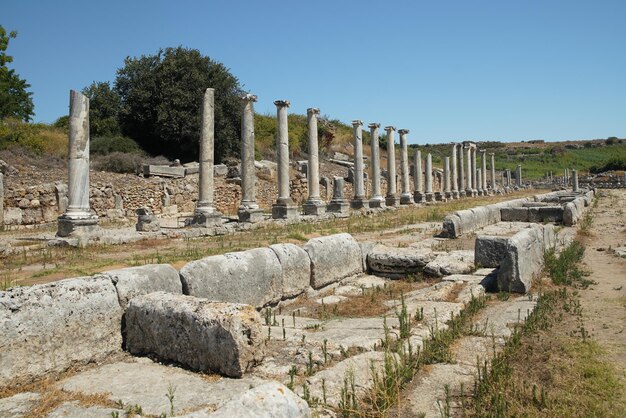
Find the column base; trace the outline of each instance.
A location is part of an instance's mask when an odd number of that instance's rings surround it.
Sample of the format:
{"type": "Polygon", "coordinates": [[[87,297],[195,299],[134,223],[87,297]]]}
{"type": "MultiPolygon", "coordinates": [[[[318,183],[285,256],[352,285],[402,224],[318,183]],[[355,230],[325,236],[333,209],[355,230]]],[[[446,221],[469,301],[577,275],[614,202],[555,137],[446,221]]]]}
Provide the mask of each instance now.
{"type": "Polygon", "coordinates": [[[299,219],[300,215],[299,207],[295,205],[275,204],[272,207],[272,219],[281,219],[292,220],[299,219]]]}
{"type": "Polygon", "coordinates": [[[350,207],[355,210],[364,209],[368,209],[369,207],[369,203],[367,199],[361,198],[356,198],[350,201],[350,207]]]}
{"type": "Polygon", "coordinates": [[[444,201],[446,200],[445,195],[443,192],[435,192],[434,197],[435,201],[444,201]]]}
{"type": "Polygon", "coordinates": [[[466,198],[467,196],[466,192],[463,190],[462,190],[457,193],[459,193],[459,197],[462,198],[466,198]]]}
{"type": "Polygon", "coordinates": [[[400,205],[409,205],[413,203],[413,198],[411,194],[409,193],[404,193],[406,194],[401,194],[400,199],[400,205]]]}
{"type": "Polygon", "coordinates": [[[459,191],[453,191],[452,194],[452,198],[454,199],[458,199],[460,198],[460,194],[459,191]]]}
{"type": "Polygon", "coordinates": [[[451,200],[455,197],[453,197],[453,192],[444,192],[444,197],[445,195],[446,200],[451,200]]]}
{"type": "Polygon", "coordinates": [[[331,213],[333,213],[345,215],[349,214],[350,209],[350,205],[346,200],[343,200],[339,201],[332,201],[328,204],[326,208],[326,212],[331,213]]]}
{"type": "Polygon", "coordinates": [[[222,220],[222,214],[217,211],[210,212],[200,211],[196,211],[190,225],[194,227],[210,227],[220,225],[222,220]]]}
{"type": "Polygon", "coordinates": [[[435,199],[435,197],[433,193],[428,193],[428,192],[424,194],[424,200],[427,202],[433,202],[435,199]]]}
{"type": "Polygon", "coordinates": [[[259,208],[238,208],[238,214],[239,222],[247,222],[254,223],[264,220],[264,215],[263,210],[259,208]]]}
{"type": "Polygon", "coordinates": [[[388,196],[385,198],[385,202],[386,206],[392,207],[396,207],[399,206],[400,202],[400,199],[396,196],[388,196]]]}
{"type": "Polygon", "coordinates": [[[327,209],[325,203],[321,201],[309,201],[305,202],[302,206],[305,215],[312,215],[319,216],[325,213],[327,209]]]}
{"type": "Polygon", "coordinates": [[[90,215],[87,217],[74,218],[65,214],[58,218],[58,227],[56,236],[61,237],[66,237],[90,234],[98,231],[98,216],[94,215],[90,215]]]}
{"type": "Polygon", "coordinates": [[[421,192],[415,191],[413,195],[414,201],[416,203],[421,203],[425,201],[425,197],[423,193],[421,192]]]}
{"type": "Polygon", "coordinates": [[[373,198],[369,200],[369,208],[372,209],[381,209],[385,207],[385,202],[383,198],[381,197],[379,198],[373,198]]]}

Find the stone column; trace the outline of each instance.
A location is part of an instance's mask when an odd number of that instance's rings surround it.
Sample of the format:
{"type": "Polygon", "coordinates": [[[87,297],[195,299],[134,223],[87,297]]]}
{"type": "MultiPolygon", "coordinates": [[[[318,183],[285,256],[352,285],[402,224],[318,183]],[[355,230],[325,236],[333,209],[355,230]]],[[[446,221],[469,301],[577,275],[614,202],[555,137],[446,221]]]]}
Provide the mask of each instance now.
{"type": "Polygon", "coordinates": [[[568,185],[569,183],[568,173],[568,169],[566,167],[564,170],[564,185],[568,185]]]}
{"type": "Polygon", "coordinates": [[[577,193],[580,191],[578,181],[578,174],[577,170],[573,169],[571,170],[572,174],[572,183],[573,189],[572,187],[573,192],[577,193]]]}
{"type": "Polygon", "coordinates": [[[359,120],[351,121],[353,126],[354,146],[355,153],[354,160],[354,177],[353,181],[354,191],[354,196],[351,205],[352,209],[368,208],[369,204],[365,196],[363,159],[362,128],[363,122],[359,120]]]}
{"type": "Polygon", "coordinates": [[[394,135],[396,128],[393,126],[388,126],[384,128],[387,133],[387,167],[388,187],[385,201],[386,205],[394,207],[399,205],[399,199],[397,195],[396,170],[395,157],[395,135],[394,135]]]}
{"type": "Polygon", "coordinates": [[[321,215],[325,213],[325,204],[320,197],[319,176],[319,152],[318,139],[317,116],[321,112],[316,108],[307,108],[308,144],[308,165],[307,169],[308,195],[307,201],[303,205],[305,215],[321,215]]]}
{"type": "Polygon", "coordinates": [[[487,193],[481,188],[482,182],[482,171],[481,169],[477,169],[476,172],[476,176],[477,184],[479,185],[478,194],[480,195],[484,195],[487,193]]]}
{"type": "Polygon", "coordinates": [[[474,144],[470,147],[471,153],[471,160],[472,178],[471,187],[473,192],[473,196],[477,196],[478,194],[478,184],[476,174],[475,174],[478,167],[477,166],[476,148],[474,144]]]}
{"type": "Polygon", "coordinates": [[[401,156],[401,187],[400,204],[404,205],[413,203],[412,198],[410,191],[409,171],[408,156],[408,145],[406,136],[409,132],[409,129],[401,129],[398,131],[400,136],[401,156]]]}
{"type": "Polygon", "coordinates": [[[469,145],[467,145],[465,149],[466,149],[467,164],[466,177],[466,193],[468,197],[472,197],[474,196],[472,188],[472,154],[471,149],[469,145]]]}
{"type": "Polygon", "coordinates": [[[425,200],[428,202],[433,201],[434,197],[433,191],[432,166],[432,157],[430,153],[427,154],[425,169],[425,200]]]}
{"type": "Polygon", "coordinates": [[[251,94],[247,94],[242,97],[242,112],[241,133],[242,137],[241,150],[241,177],[242,199],[238,211],[239,222],[256,222],[263,219],[263,214],[256,201],[256,192],[255,183],[256,179],[255,158],[254,114],[254,108],[253,103],[257,101],[257,96],[251,94]]]}
{"type": "Polygon", "coordinates": [[[0,172],[0,230],[4,230],[4,177],[3,173],[0,172]]]}
{"type": "Polygon", "coordinates": [[[415,169],[414,176],[414,202],[419,203],[424,202],[423,186],[422,173],[422,169],[421,150],[416,150],[414,157],[414,171],[415,169]]]}
{"type": "Polygon", "coordinates": [[[199,173],[199,196],[192,224],[195,226],[209,226],[221,223],[221,214],[214,206],[214,102],[214,89],[207,88],[204,95],[202,114],[202,122],[200,140],[199,173]]]}
{"type": "Polygon", "coordinates": [[[278,197],[275,204],[272,207],[272,219],[299,219],[299,211],[297,207],[290,196],[289,155],[288,120],[288,115],[287,110],[291,103],[286,100],[277,100],[273,102],[277,108],[277,122],[276,145],[278,177],[278,197]]]}
{"type": "Polygon", "coordinates": [[[71,90],[70,96],[69,133],[68,172],[68,206],[66,212],[58,218],[58,225],[57,236],[62,237],[85,234],[96,231],[98,223],[98,217],[91,213],[89,199],[89,99],[81,93],[71,90]]]}
{"type": "Polygon", "coordinates": [[[481,175],[482,183],[482,189],[484,194],[486,195],[488,194],[487,169],[487,163],[486,150],[482,149],[484,150],[479,151],[481,152],[481,161],[482,171],[481,175]]]}
{"type": "Polygon", "coordinates": [[[521,164],[519,164],[517,165],[516,174],[517,187],[522,187],[522,177],[521,164]]]}
{"type": "Polygon", "coordinates": [[[451,183],[450,162],[450,157],[445,156],[447,157],[444,157],[444,194],[446,199],[451,199],[453,198],[452,193],[451,183]]]}
{"type": "Polygon", "coordinates": [[[512,183],[511,178],[512,178],[511,174],[511,170],[510,169],[506,169],[506,187],[509,188],[510,188],[512,183]]]}
{"type": "Polygon", "coordinates": [[[326,209],[330,213],[336,213],[346,215],[349,213],[349,204],[345,198],[343,193],[344,187],[344,177],[335,176],[333,179],[333,196],[331,200],[326,209]]]}
{"type": "Polygon", "coordinates": [[[384,199],[381,193],[380,174],[380,167],[379,144],[378,129],[381,125],[377,123],[372,123],[367,126],[370,128],[371,153],[372,189],[372,196],[369,201],[369,208],[380,208],[384,207],[384,199]]]}
{"type": "Polygon", "coordinates": [[[494,153],[490,153],[490,160],[491,180],[491,187],[494,192],[495,192],[497,188],[496,184],[495,163],[495,155],[494,153]]]}
{"type": "Polygon", "coordinates": [[[459,190],[458,186],[459,186],[457,166],[457,144],[453,143],[451,150],[451,159],[450,157],[451,165],[451,196],[454,200],[459,198],[459,190]]]}
{"type": "Polygon", "coordinates": [[[464,153],[462,144],[457,144],[458,149],[459,163],[459,193],[460,197],[466,197],[466,182],[465,175],[466,171],[464,163],[464,153]]]}

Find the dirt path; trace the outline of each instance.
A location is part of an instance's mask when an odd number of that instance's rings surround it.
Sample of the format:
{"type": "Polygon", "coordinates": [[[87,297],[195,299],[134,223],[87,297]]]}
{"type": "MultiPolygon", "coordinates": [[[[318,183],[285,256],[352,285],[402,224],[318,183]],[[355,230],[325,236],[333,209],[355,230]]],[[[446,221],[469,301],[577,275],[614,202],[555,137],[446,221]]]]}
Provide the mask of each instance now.
{"type": "Polygon", "coordinates": [[[586,242],[586,250],[583,262],[590,273],[589,279],[593,280],[596,284],[581,292],[581,300],[585,321],[585,327],[592,335],[606,350],[606,358],[615,368],[624,385],[624,394],[626,398],[626,259],[617,257],[610,249],[626,245],[626,190],[607,190],[598,193],[602,195],[597,207],[592,209],[593,217],[592,231],[586,242]]]}

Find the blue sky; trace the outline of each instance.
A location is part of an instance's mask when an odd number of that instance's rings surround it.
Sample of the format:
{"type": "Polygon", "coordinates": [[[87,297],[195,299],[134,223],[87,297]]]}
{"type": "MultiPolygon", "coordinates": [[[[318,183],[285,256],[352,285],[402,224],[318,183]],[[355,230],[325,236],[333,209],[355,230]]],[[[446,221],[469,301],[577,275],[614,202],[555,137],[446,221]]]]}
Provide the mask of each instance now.
{"type": "Polygon", "coordinates": [[[410,129],[410,143],[443,142],[463,139],[508,141],[538,139],[553,140],[626,137],[626,31],[623,26],[626,15],[626,1],[475,1],[261,1],[66,1],[2,0],[0,22],[7,30],[18,30],[18,37],[10,42],[8,53],[14,56],[13,68],[32,85],[37,121],[51,122],[68,111],[69,89],[81,89],[94,81],[113,80],[125,57],[156,53],[159,48],[180,45],[198,49],[204,54],[225,64],[250,92],[258,95],[257,112],[275,112],[274,99],[290,99],[292,112],[304,114],[307,107],[319,107],[322,113],[346,122],[357,119],[410,129]]]}

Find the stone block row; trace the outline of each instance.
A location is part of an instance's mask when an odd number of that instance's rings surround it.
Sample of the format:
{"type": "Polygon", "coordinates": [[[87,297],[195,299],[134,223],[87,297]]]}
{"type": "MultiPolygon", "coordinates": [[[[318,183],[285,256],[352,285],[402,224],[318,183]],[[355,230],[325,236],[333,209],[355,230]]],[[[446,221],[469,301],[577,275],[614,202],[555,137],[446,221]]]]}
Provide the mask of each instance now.
{"type": "Polygon", "coordinates": [[[290,244],[284,244],[210,257],[188,263],[179,271],[166,264],[135,267],[101,273],[91,277],[83,277],[27,287],[16,287],[0,293],[0,388],[34,380],[50,373],[61,373],[72,366],[101,361],[122,350],[123,344],[133,353],[155,354],[200,370],[211,369],[230,376],[239,376],[257,360],[245,347],[258,348],[257,332],[252,324],[260,325],[261,319],[255,309],[305,292],[310,286],[318,288],[364,271],[361,247],[349,233],[311,239],[303,248],[290,244]],[[208,353],[201,359],[193,360],[194,344],[202,344],[208,353]],[[229,353],[236,355],[236,360],[223,361],[229,353]],[[222,345],[218,347],[211,344],[219,340],[222,345]],[[244,309],[241,304],[252,305],[244,309]]]}

